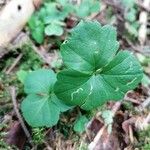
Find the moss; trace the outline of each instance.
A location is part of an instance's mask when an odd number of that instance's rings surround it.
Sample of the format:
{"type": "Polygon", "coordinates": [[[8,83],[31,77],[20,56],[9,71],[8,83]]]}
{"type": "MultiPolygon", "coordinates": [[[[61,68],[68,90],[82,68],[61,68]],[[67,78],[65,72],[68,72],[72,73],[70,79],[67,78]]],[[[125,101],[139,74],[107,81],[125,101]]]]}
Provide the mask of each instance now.
{"type": "Polygon", "coordinates": [[[148,129],[141,131],[140,130],[137,134],[139,143],[138,141],[138,144],[134,147],[139,148],[143,150],[149,150],[150,148],[150,127],[149,125],[148,129]]]}

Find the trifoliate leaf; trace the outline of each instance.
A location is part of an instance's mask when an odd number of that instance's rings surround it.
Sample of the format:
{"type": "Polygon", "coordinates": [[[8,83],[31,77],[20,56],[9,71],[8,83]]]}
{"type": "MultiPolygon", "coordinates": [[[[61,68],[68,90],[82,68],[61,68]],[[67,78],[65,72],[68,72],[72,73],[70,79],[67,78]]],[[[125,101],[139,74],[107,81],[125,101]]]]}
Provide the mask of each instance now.
{"type": "Polygon", "coordinates": [[[80,133],[84,132],[86,127],[85,126],[88,122],[88,120],[86,116],[80,116],[80,117],[76,119],[74,126],[73,130],[74,128],[74,132],[75,131],[79,133],[80,133]]]}
{"type": "Polygon", "coordinates": [[[23,114],[24,117],[28,124],[34,127],[38,127],[45,126],[50,127],[54,125],[58,122],[60,112],[63,112],[69,109],[70,109],[70,107],[62,103],[55,95],[53,91],[53,87],[56,81],[56,76],[53,71],[44,69],[39,69],[41,70],[34,71],[30,73],[29,74],[26,78],[24,85],[25,87],[25,91],[28,95],[23,101],[21,107],[23,114]]]}
{"type": "Polygon", "coordinates": [[[65,64],[69,69],[64,71],[61,71],[58,75],[58,80],[55,85],[55,93],[59,99],[61,99],[66,103],[70,105],[78,105],[82,108],[86,110],[90,110],[101,105],[110,100],[118,100],[122,99],[125,94],[128,90],[134,89],[141,80],[143,75],[141,67],[139,63],[136,59],[131,53],[127,51],[123,51],[117,52],[119,45],[116,39],[116,30],[111,26],[107,25],[102,27],[98,22],[82,22],[73,30],[70,38],[62,44],[61,48],[61,52],[63,60],[65,64]]]}

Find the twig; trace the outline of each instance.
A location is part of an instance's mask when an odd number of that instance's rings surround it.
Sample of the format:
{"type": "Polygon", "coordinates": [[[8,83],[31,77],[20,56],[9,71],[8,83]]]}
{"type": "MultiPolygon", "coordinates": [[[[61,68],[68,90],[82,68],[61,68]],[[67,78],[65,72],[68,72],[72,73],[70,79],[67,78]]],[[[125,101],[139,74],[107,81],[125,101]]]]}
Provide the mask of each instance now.
{"type": "Polygon", "coordinates": [[[10,73],[19,62],[21,59],[23,55],[22,52],[15,60],[14,62],[6,72],[6,74],[10,74],[10,73]]]}
{"type": "Polygon", "coordinates": [[[53,150],[50,146],[46,141],[43,141],[44,145],[45,143],[46,149],[47,150],[53,150]]]}
{"type": "Polygon", "coordinates": [[[130,40],[127,40],[129,39],[124,36],[121,37],[126,41],[129,46],[131,46],[131,47],[134,51],[142,54],[146,56],[149,56],[150,55],[150,51],[144,51],[141,46],[137,47],[139,46],[134,46],[130,40]]]}
{"type": "Polygon", "coordinates": [[[138,0],[135,1],[137,5],[143,9],[148,12],[150,12],[150,8],[149,7],[144,5],[138,0]]]}
{"type": "Polygon", "coordinates": [[[117,101],[119,102],[116,102],[112,108],[112,111],[114,115],[114,117],[116,113],[119,109],[122,103],[122,101],[117,101]]]}
{"type": "Polygon", "coordinates": [[[123,10],[123,6],[122,8],[121,6],[117,1],[117,3],[113,0],[112,1],[106,0],[102,0],[104,3],[108,5],[117,9],[118,10],[122,11],[123,10]]]}
{"type": "Polygon", "coordinates": [[[0,59],[5,55],[8,53],[10,53],[8,52],[11,51],[6,48],[0,47],[0,59]]]}
{"type": "Polygon", "coordinates": [[[103,133],[106,128],[105,124],[99,131],[92,142],[90,143],[88,147],[89,149],[90,150],[94,150],[95,148],[95,147],[99,141],[103,133]]]}
{"type": "MultiPolygon", "coordinates": [[[[139,33],[138,38],[140,42],[141,45],[144,45],[145,42],[147,37],[147,27],[148,13],[147,11],[142,11],[139,16],[139,21],[141,25],[139,29],[139,33]]],[[[143,6],[148,7],[146,6],[150,7],[150,0],[144,0],[143,2],[143,6]]]]}
{"type": "Polygon", "coordinates": [[[131,143],[134,143],[133,130],[131,125],[129,125],[129,136],[131,143]]]}
{"type": "Polygon", "coordinates": [[[150,105],[150,97],[149,97],[142,103],[141,104],[138,108],[137,106],[137,110],[141,111],[141,112],[147,107],[150,105]]]}
{"type": "MultiPolygon", "coordinates": [[[[93,141],[90,143],[88,148],[90,149],[88,150],[94,150],[100,139],[104,131],[107,127],[107,125],[104,125],[98,132],[93,141]]],[[[116,113],[119,109],[122,103],[122,101],[118,101],[120,102],[116,102],[112,108],[112,111],[114,117],[116,113]]]]}
{"type": "Polygon", "coordinates": [[[126,97],[125,95],[124,100],[140,105],[138,104],[142,104],[140,102],[134,99],[127,96],[126,97]]]}
{"type": "Polygon", "coordinates": [[[145,120],[145,122],[150,123],[150,113],[149,113],[145,120]]]}
{"type": "Polygon", "coordinates": [[[32,146],[34,146],[33,143],[31,136],[26,126],[25,125],[25,124],[19,111],[17,106],[16,97],[16,92],[15,87],[10,87],[10,93],[11,95],[14,108],[15,111],[21,125],[23,130],[24,130],[24,132],[29,141],[32,146]]]}
{"type": "Polygon", "coordinates": [[[37,48],[38,47],[34,46],[33,42],[32,44],[32,48],[42,59],[45,63],[51,66],[50,62],[48,61],[47,60],[43,55],[37,48]]]}

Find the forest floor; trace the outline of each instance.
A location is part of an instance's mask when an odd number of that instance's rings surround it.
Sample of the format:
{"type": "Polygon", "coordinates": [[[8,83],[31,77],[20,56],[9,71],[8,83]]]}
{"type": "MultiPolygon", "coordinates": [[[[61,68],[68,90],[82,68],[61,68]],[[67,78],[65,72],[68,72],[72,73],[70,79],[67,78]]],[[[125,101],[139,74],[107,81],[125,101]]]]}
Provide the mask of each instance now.
{"type": "MultiPolygon", "coordinates": [[[[150,150],[150,8],[144,5],[144,0],[134,1],[133,5],[131,5],[131,1],[129,0],[127,6],[123,6],[120,1],[112,0],[101,0],[100,5],[100,11],[93,13],[83,19],[95,20],[99,21],[102,25],[110,24],[116,27],[118,35],[117,39],[119,40],[120,45],[120,49],[127,49],[132,52],[133,52],[143,67],[144,72],[144,76],[141,82],[136,89],[128,92],[124,98],[119,102],[109,102],[93,111],[89,112],[84,111],[77,107],[68,112],[62,113],[58,124],[51,128],[32,128],[26,124],[26,127],[29,132],[31,137],[27,137],[23,130],[17,115],[16,114],[16,109],[20,111],[20,103],[26,96],[23,85],[20,81],[20,72],[35,70],[41,68],[50,68],[57,72],[62,69],[63,66],[61,58],[59,53],[60,45],[66,38],[71,29],[82,19],[73,15],[68,15],[64,20],[64,33],[60,36],[45,36],[44,41],[40,44],[35,41],[31,36],[31,31],[27,25],[25,26],[13,48],[8,48],[4,53],[0,53],[0,150],[22,149],[26,150],[31,149],[35,149],[39,150],[43,149],[48,150],[86,150],[90,146],[96,145],[95,150],[116,150],[120,149],[133,150],[150,150]],[[111,134],[110,135],[104,123],[104,119],[101,115],[104,110],[110,110],[114,111],[114,114],[111,134]],[[86,125],[81,133],[74,131],[75,119],[81,115],[88,117],[88,122],[85,118],[86,125]],[[17,109],[12,101],[14,95],[10,89],[15,88],[15,92],[17,104],[17,109]],[[143,12],[147,17],[144,25],[140,22],[142,15],[143,12]],[[22,42],[22,38],[33,40],[29,45],[27,42],[22,42]]],[[[6,1],[0,1],[0,10],[6,5],[6,1]]],[[[81,128],[82,131],[83,126],[81,122],[81,128]]]]}

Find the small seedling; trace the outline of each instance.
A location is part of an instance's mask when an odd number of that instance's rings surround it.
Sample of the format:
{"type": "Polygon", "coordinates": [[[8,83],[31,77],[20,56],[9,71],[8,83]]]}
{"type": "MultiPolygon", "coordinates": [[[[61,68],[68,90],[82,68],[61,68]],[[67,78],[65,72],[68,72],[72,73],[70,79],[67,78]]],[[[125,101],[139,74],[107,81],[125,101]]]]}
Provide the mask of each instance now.
{"type": "Polygon", "coordinates": [[[128,51],[122,51],[124,50],[118,52],[119,44],[116,38],[117,34],[115,28],[109,25],[101,26],[97,21],[93,22],[89,21],[87,22],[80,22],[78,26],[72,31],[71,37],[62,44],[61,48],[61,52],[64,63],[68,69],[60,72],[57,77],[58,80],[55,85],[55,93],[59,99],[63,100],[66,104],[71,105],[79,105],[82,109],[86,110],[90,110],[99,106],[110,100],[119,100],[123,98],[126,92],[130,90],[135,88],[141,80],[143,75],[142,69],[139,63],[135,57],[128,51]]]}
{"type": "Polygon", "coordinates": [[[74,16],[76,16],[80,18],[86,17],[92,14],[93,13],[100,11],[100,4],[99,0],[82,0],[80,4],[81,5],[75,4],[74,4],[68,0],[57,0],[54,2],[45,2],[42,8],[33,15],[30,20],[28,24],[30,29],[32,38],[38,43],[40,44],[43,43],[45,35],[48,36],[60,36],[62,35],[64,31],[63,27],[65,26],[65,21],[64,21],[69,15],[70,14],[74,14],[74,16]]]}
{"type": "Polygon", "coordinates": [[[43,69],[39,69],[41,70],[34,71],[28,74],[28,75],[25,80],[24,85],[24,89],[26,94],[28,94],[28,95],[24,100],[22,103],[21,107],[23,114],[23,115],[30,126],[37,127],[45,126],[50,127],[54,125],[58,122],[60,112],[63,112],[69,109],[70,107],[62,103],[63,102],[59,100],[54,93],[53,88],[54,85],[56,81],[56,76],[54,72],[50,70],[43,69]]]}
{"type": "Polygon", "coordinates": [[[63,34],[63,26],[65,25],[64,20],[69,14],[72,10],[71,7],[72,9],[71,5],[67,4],[65,6],[63,2],[58,3],[54,2],[50,2],[48,3],[44,3],[43,7],[37,12],[32,16],[28,24],[29,24],[29,29],[30,27],[32,37],[36,42],[40,44],[44,41],[44,37],[45,35],[49,36],[56,35],[54,36],[59,36],[63,34]],[[64,5],[64,6],[62,9],[59,9],[57,8],[61,5],[61,6],[64,5]]]}
{"type": "Polygon", "coordinates": [[[143,75],[142,69],[139,63],[135,57],[128,51],[118,51],[119,45],[117,39],[117,34],[115,28],[109,25],[102,26],[96,21],[82,21],[73,30],[69,39],[64,42],[61,47],[61,52],[62,58],[67,69],[59,72],[57,76],[57,82],[56,80],[56,76],[54,72],[50,70],[42,69],[31,73],[26,77],[24,85],[25,85],[25,91],[28,95],[26,99],[22,102],[22,111],[25,118],[28,123],[32,126],[47,126],[49,127],[55,125],[58,121],[60,112],[66,111],[72,106],[79,106],[85,110],[91,110],[111,100],[119,100],[123,98],[127,91],[135,88],[141,80],[143,75]]]}

